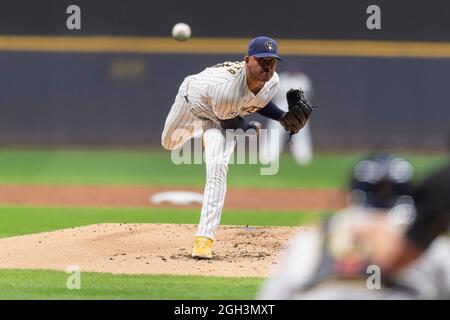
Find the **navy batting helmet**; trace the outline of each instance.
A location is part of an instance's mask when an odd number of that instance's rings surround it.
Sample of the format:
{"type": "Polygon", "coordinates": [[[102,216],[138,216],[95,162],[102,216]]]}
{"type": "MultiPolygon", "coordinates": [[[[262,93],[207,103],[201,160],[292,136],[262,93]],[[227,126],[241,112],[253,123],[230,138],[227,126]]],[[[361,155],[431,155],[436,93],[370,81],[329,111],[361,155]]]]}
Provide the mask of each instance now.
{"type": "Polygon", "coordinates": [[[391,208],[397,205],[403,199],[411,199],[412,191],[412,185],[411,180],[414,173],[414,169],[410,162],[402,157],[390,154],[382,153],[371,155],[360,161],[353,167],[350,185],[350,200],[353,204],[358,205],[377,208],[391,208]]]}

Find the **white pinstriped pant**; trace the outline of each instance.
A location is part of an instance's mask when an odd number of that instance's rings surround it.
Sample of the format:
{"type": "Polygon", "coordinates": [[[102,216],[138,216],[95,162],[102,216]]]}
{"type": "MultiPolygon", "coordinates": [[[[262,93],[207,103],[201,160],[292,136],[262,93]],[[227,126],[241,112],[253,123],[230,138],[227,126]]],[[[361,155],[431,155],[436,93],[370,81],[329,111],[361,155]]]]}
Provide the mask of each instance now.
{"type": "Polygon", "coordinates": [[[225,135],[225,131],[216,123],[210,120],[197,118],[193,112],[189,104],[179,92],[171,110],[167,118],[162,136],[162,143],[163,147],[169,150],[175,150],[182,147],[184,143],[194,136],[202,135],[203,140],[204,156],[206,167],[206,179],[200,220],[196,236],[205,236],[209,238],[214,239],[217,228],[220,222],[221,213],[224,204],[227,186],[226,180],[228,171],[228,164],[236,143],[234,135],[225,135]]]}

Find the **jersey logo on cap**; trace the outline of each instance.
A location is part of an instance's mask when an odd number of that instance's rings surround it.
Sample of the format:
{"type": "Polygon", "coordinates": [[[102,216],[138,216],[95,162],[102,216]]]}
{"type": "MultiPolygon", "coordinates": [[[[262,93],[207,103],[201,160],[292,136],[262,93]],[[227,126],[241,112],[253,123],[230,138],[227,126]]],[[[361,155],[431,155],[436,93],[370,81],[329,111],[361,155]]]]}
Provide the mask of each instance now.
{"type": "Polygon", "coordinates": [[[265,46],[267,50],[271,51],[275,50],[274,49],[273,45],[271,41],[267,41],[266,43],[265,41],[265,46]]]}

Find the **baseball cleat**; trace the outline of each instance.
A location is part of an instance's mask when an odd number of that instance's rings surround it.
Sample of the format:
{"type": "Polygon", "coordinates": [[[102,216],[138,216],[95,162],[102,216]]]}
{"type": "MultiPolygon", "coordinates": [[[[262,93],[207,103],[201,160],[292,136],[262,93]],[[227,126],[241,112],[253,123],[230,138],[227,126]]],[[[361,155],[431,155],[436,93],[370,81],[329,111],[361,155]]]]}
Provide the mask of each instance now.
{"type": "Polygon", "coordinates": [[[211,259],[212,257],[212,246],[213,240],[207,237],[201,236],[196,236],[195,238],[195,242],[192,253],[192,257],[196,258],[205,259],[211,259]]]}

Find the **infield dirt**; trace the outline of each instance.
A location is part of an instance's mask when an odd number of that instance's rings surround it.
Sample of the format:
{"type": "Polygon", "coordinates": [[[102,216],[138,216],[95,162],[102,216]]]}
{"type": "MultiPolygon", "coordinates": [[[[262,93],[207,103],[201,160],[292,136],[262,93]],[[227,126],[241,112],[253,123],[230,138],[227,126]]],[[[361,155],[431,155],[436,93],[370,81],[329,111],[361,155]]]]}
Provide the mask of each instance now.
{"type": "Polygon", "coordinates": [[[0,239],[0,269],[42,269],[66,271],[68,267],[74,265],[79,266],[81,271],[102,272],[117,274],[158,274],[247,277],[265,277],[269,275],[279,260],[280,251],[298,230],[309,231],[307,227],[255,227],[219,226],[213,247],[214,255],[212,260],[194,260],[190,255],[197,226],[182,224],[99,224],[88,226],[0,239]]]}
{"type": "MultiPolygon", "coordinates": [[[[89,207],[173,207],[173,205],[163,203],[157,205],[150,203],[150,197],[156,193],[167,191],[191,191],[199,193],[204,193],[202,188],[167,186],[150,187],[122,186],[118,187],[104,186],[53,186],[31,185],[0,185],[0,204],[30,205],[89,207]]],[[[345,206],[345,197],[342,191],[335,189],[268,189],[246,188],[229,188],[226,196],[225,209],[252,210],[298,211],[303,210],[337,210],[345,206]]],[[[189,204],[181,207],[200,208],[200,204],[189,204]]]]}

